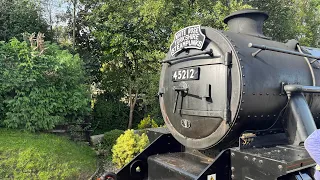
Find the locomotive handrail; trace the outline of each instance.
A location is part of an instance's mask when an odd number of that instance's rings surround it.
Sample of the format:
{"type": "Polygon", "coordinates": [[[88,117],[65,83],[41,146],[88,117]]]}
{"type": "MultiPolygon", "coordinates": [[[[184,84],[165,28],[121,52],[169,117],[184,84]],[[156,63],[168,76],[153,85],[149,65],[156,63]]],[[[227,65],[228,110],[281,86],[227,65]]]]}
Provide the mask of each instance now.
{"type": "Polygon", "coordinates": [[[315,86],[311,86],[295,85],[286,85],[285,84],[284,89],[287,93],[298,92],[314,93],[320,93],[320,87],[315,86]]]}
{"type": "MultiPolygon", "coordinates": [[[[248,46],[250,48],[257,48],[261,50],[267,50],[277,52],[289,54],[299,56],[311,58],[316,59],[312,61],[311,60],[310,64],[314,63],[315,61],[320,60],[320,57],[318,57],[306,54],[302,54],[297,52],[283,49],[272,47],[267,46],[263,45],[253,44],[254,43],[249,43],[248,46]]],[[[254,54],[251,56],[255,56],[254,54]]]]}
{"type": "Polygon", "coordinates": [[[193,57],[206,54],[211,55],[209,56],[213,57],[213,52],[211,48],[210,50],[201,52],[199,53],[191,54],[183,57],[179,57],[166,60],[160,62],[163,63],[173,64],[171,62],[171,61],[180,60],[182,60],[178,62],[180,62],[187,61],[182,59],[185,59],[191,57],[193,57]]]}

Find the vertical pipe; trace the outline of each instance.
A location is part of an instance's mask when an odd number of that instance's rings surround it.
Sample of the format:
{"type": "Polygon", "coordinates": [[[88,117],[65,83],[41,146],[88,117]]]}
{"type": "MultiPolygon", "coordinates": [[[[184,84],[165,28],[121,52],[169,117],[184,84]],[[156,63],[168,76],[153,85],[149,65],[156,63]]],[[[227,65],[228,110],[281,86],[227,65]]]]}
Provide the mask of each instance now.
{"type": "Polygon", "coordinates": [[[309,135],[317,129],[317,128],[310,110],[308,105],[303,94],[299,92],[300,93],[292,93],[290,99],[289,106],[291,115],[290,115],[288,120],[287,121],[287,129],[290,139],[291,143],[295,145],[299,145],[304,142],[309,135]]]}

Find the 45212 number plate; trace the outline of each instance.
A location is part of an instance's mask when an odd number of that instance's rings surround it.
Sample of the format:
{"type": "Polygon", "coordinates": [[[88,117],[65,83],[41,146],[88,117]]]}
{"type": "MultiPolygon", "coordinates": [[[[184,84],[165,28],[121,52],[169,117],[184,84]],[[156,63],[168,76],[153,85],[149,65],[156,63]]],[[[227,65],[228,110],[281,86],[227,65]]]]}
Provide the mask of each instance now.
{"type": "Polygon", "coordinates": [[[195,67],[193,68],[189,68],[179,69],[172,72],[172,80],[175,81],[179,81],[194,80],[198,80],[199,78],[200,73],[200,69],[199,67],[195,67]]]}

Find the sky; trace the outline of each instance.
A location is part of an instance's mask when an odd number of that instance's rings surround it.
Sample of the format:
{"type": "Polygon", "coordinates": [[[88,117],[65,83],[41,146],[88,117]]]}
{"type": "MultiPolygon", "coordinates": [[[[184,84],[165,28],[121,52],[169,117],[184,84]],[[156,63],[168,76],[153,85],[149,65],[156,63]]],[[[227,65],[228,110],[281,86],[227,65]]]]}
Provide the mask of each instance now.
{"type": "Polygon", "coordinates": [[[70,3],[67,3],[63,0],[46,0],[48,1],[43,0],[41,3],[44,10],[44,16],[49,23],[50,11],[51,8],[51,13],[53,22],[53,26],[57,26],[57,25],[61,26],[65,26],[68,24],[65,22],[59,22],[59,24],[55,23],[57,22],[57,18],[56,17],[57,15],[65,13],[67,11],[69,4],[70,3]]]}

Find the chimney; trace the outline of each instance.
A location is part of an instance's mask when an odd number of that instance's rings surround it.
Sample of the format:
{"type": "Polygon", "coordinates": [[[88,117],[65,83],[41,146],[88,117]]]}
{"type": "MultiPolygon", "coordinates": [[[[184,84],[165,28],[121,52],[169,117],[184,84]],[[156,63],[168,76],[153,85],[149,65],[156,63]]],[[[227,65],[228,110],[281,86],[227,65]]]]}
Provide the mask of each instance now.
{"type": "Polygon", "coordinates": [[[263,30],[264,21],[268,19],[268,14],[262,11],[261,11],[254,9],[247,9],[243,10],[237,11],[224,18],[224,23],[228,24],[229,30],[230,32],[241,33],[259,37],[266,38],[263,34],[263,30]]]}

